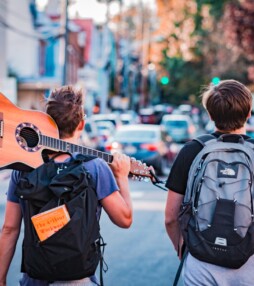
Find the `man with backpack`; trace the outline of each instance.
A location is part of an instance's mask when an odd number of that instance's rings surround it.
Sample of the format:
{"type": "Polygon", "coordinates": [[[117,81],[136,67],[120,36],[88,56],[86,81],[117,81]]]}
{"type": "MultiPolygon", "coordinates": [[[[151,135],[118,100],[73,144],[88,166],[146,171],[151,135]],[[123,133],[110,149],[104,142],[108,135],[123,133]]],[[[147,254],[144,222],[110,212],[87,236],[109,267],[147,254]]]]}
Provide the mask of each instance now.
{"type": "MultiPolygon", "coordinates": [[[[43,165],[27,175],[20,171],[13,171],[12,174],[7,195],[6,212],[0,238],[0,285],[5,286],[7,273],[14,254],[17,241],[20,233],[21,228],[22,216],[25,220],[25,234],[36,233],[29,225],[29,219],[27,215],[31,210],[31,206],[28,202],[18,191],[25,185],[25,194],[29,197],[29,187],[33,190],[41,190],[41,186],[38,182],[44,182],[44,175],[36,170],[42,168],[45,173],[45,166],[54,166],[58,164],[57,171],[53,178],[51,186],[45,186],[46,189],[55,189],[56,193],[63,192],[64,194],[57,199],[51,193],[50,198],[50,202],[62,205],[63,198],[72,220],[67,224],[71,226],[76,219],[81,217],[82,227],[75,226],[73,230],[79,232],[78,236],[82,236],[81,232],[86,231],[86,228],[91,220],[84,217],[80,205],[76,206],[76,213],[72,215],[72,205],[68,205],[70,197],[75,194],[67,192],[72,189],[78,192],[82,191],[81,195],[78,194],[77,198],[87,203],[93,199],[85,199],[92,195],[93,189],[97,198],[97,203],[94,207],[96,214],[96,220],[99,220],[102,207],[113,223],[122,228],[129,228],[132,222],[132,205],[129,191],[128,176],[130,169],[130,158],[122,154],[114,153],[112,162],[109,166],[104,160],[97,158],[91,158],[86,160],[75,152],[71,154],[62,153],[48,152],[49,165],[43,165]],[[77,180],[77,184],[84,183],[87,179],[93,187],[83,191],[82,185],[75,189],[75,185],[72,184],[72,179],[80,169],[83,169],[85,175],[77,180]],[[65,179],[60,172],[65,172],[69,180],[69,185],[66,179],[66,187],[61,189],[58,187],[65,179]],[[34,178],[38,185],[34,187],[32,184],[34,178]],[[66,168],[70,168],[70,172],[62,171],[66,168]],[[83,226],[83,220],[86,220],[87,224],[83,226]],[[68,164],[73,160],[74,164],[68,164]],[[40,174],[40,178],[36,175],[40,174]]],[[[70,86],[65,86],[53,91],[47,100],[46,105],[46,111],[55,121],[58,127],[60,138],[71,144],[78,144],[85,122],[84,118],[83,95],[81,91],[76,91],[70,86]]],[[[69,271],[68,267],[64,271],[65,263],[70,266],[69,261],[68,253],[73,253],[72,249],[66,249],[66,260],[61,265],[63,275],[63,279],[55,279],[51,277],[44,279],[37,278],[32,265],[27,264],[28,256],[32,255],[32,249],[36,250],[36,245],[28,245],[28,241],[23,240],[22,272],[25,272],[20,282],[20,286],[35,286],[52,285],[56,286],[65,285],[80,285],[85,286],[100,285],[95,276],[95,270],[92,268],[79,273],[72,279],[71,273],[64,273],[69,271]],[[33,273],[31,278],[26,272],[33,273]],[[63,281],[64,277],[68,277],[67,281],[63,281]],[[89,273],[88,277],[83,273],[89,273]]],[[[57,232],[45,241],[37,241],[37,248],[45,246],[40,253],[42,257],[47,250],[50,256],[55,249],[48,245],[48,250],[45,247],[47,241],[52,241],[57,232]]],[[[88,255],[90,261],[89,263],[94,266],[93,259],[97,259],[100,255],[99,249],[100,245],[98,233],[93,244],[94,248],[97,252],[97,257],[93,258],[88,255]]],[[[64,233],[59,231],[61,244],[68,243],[76,250],[75,240],[72,245],[72,236],[64,237],[64,233]]],[[[45,194],[36,201],[40,204],[45,198],[45,194]]],[[[75,261],[77,267],[73,267],[73,272],[83,261],[75,261]]],[[[49,271],[57,269],[57,262],[49,271]]],[[[50,264],[54,262],[49,259],[46,263],[50,264]]],[[[98,227],[97,223],[93,222],[94,228],[98,227]]],[[[77,240],[81,244],[80,248],[82,249],[82,241],[77,240]]],[[[42,265],[46,270],[48,265],[42,265]]],[[[58,254],[53,257],[57,260],[58,254]]],[[[87,209],[91,206],[84,205],[87,209]]],[[[63,248],[61,255],[65,253],[63,248]]],[[[36,264],[36,257],[33,258],[36,264]]],[[[46,171],[45,176],[48,175],[46,171]]]]}
{"type": "Polygon", "coordinates": [[[252,105],[252,96],[250,91],[240,82],[233,80],[223,80],[217,85],[210,85],[202,95],[202,102],[211,119],[215,123],[216,129],[212,135],[203,135],[192,141],[186,143],[179,153],[173,165],[166,183],[168,191],[165,213],[165,224],[167,232],[179,258],[183,260],[183,277],[184,285],[204,285],[208,286],[221,285],[226,286],[253,285],[254,277],[253,269],[254,265],[253,197],[254,145],[251,139],[246,134],[246,122],[251,115],[252,105]]]}

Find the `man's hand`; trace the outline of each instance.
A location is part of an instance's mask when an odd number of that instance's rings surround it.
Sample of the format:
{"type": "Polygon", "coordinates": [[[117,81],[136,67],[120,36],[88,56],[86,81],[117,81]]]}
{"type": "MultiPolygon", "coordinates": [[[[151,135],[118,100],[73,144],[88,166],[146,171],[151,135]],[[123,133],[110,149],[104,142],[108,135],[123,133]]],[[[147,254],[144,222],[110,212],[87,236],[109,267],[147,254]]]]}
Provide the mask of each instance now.
{"type": "Polygon", "coordinates": [[[126,156],[128,155],[118,153],[114,153],[113,156],[113,161],[111,165],[110,163],[110,166],[116,178],[117,177],[128,177],[130,170],[130,157],[126,156]]]}

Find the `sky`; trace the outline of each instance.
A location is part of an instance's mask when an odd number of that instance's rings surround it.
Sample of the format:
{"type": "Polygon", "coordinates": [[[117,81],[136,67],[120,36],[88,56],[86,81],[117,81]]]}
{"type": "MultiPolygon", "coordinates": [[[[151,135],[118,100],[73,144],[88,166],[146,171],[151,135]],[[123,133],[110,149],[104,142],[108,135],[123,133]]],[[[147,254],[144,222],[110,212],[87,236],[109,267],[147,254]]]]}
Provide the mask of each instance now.
{"type": "MultiPolygon", "coordinates": [[[[106,5],[103,3],[99,3],[95,0],[76,0],[74,4],[70,5],[69,10],[69,17],[71,18],[75,17],[78,12],[80,18],[90,18],[94,20],[94,21],[98,23],[102,23],[106,21],[106,5]]],[[[153,6],[155,1],[156,0],[124,0],[123,2],[123,6],[127,6],[135,3],[142,2],[151,6],[153,6]]],[[[114,1],[110,3],[110,14],[113,15],[119,12],[119,6],[118,1],[114,1]]],[[[43,8],[46,4],[47,4],[48,0],[36,0],[39,6],[43,8]]],[[[64,1],[66,0],[62,0],[60,1],[64,1]]]]}

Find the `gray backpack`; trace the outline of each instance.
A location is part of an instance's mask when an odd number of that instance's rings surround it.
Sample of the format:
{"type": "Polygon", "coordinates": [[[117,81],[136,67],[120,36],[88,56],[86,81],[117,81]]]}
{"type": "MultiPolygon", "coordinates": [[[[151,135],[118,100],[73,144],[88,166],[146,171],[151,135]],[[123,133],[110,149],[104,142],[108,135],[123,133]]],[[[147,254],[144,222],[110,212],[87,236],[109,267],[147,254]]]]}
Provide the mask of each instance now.
{"type": "Polygon", "coordinates": [[[189,171],[186,193],[182,205],[179,217],[180,227],[188,250],[193,256],[202,261],[229,268],[240,268],[254,252],[253,198],[254,146],[253,142],[244,140],[240,135],[221,135],[218,139],[211,135],[206,135],[195,139],[203,145],[203,149],[198,154],[194,160],[189,171]],[[228,136],[237,136],[238,143],[225,142],[228,136]]]}

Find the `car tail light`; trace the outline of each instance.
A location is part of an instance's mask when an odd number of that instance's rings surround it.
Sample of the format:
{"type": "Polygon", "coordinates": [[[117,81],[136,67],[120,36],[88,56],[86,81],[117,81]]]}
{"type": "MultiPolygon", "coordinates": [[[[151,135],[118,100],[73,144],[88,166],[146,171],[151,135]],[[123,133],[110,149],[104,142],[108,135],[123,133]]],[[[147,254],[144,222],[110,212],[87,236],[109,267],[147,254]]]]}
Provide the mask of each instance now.
{"type": "Polygon", "coordinates": [[[105,146],[105,150],[107,151],[111,151],[112,149],[112,145],[110,144],[106,145],[105,146]]]}
{"type": "Polygon", "coordinates": [[[117,152],[121,152],[122,147],[121,144],[120,144],[117,142],[113,142],[110,144],[106,144],[105,148],[107,152],[108,151],[112,151],[111,152],[115,151],[117,152]]]}
{"type": "Polygon", "coordinates": [[[158,150],[158,146],[155,144],[150,144],[146,143],[148,144],[142,144],[140,147],[143,149],[145,149],[149,151],[157,151],[158,150]]]}
{"type": "Polygon", "coordinates": [[[195,127],[196,126],[193,125],[189,126],[188,130],[190,134],[196,133],[195,132],[195,127]]]}

